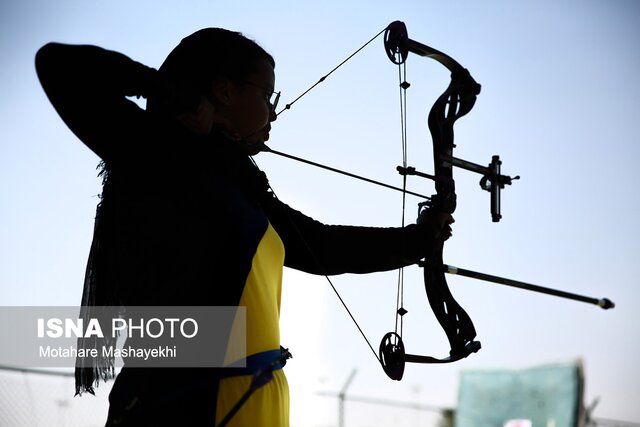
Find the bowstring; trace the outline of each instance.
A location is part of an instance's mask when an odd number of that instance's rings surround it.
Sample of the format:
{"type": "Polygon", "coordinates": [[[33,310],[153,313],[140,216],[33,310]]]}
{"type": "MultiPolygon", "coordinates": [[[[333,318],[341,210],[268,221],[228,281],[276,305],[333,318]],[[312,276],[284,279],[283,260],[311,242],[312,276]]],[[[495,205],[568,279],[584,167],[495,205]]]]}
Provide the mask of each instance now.
{"type": "Polygon", "coordinates": [[[327,77],[328,77],[357,54],[387,30],[387,26],[379,32],[364,44],[356,50],[345,59],[341,62],[325,75],[320,78],[319,80],[304,91],[297,97],[289,103],[287,103],[283,109],[276,113],[276,116],[278,116],[287,110],[291,109],[294,103],[295,103],[303,97],[321,83],[325,81],[327,77]]]}
{"type": "MultiPolygon", "coordinates": [[[[379,32],[341,62],[330,71],[291,102],[285,105],[283,109],[275,114],[278,116],[286,110],[291,109],[292,105],[312,90],[338,69],[387,30],[387,26],[379,32]]],[[[329,285],[352,320],[363,338],[380,364],[382,364],[382,362],[377,352],[376,352],[352,313],[327,274],[323,274],[329,285]]],[[[300,231],[291,220],[299,236],[316,263],[320,268],[324,270],[324,268],[308,243],[300,231]]],[[[406,178],[402,189],[403,195],[403,206],[406,198],[406,178]]],[[[275,198],[279,200],[270,184],[267,186],[275,198]]],[[[256,167],[258,167],[254,159],[252,157],[251,160],[256,167]]],[[[404,214],[402,222],[404,226],[404,214]]]]}
{"type": "MultiPolygon", "coordinates": [[[[400,110],[402,157],[403,168],[407,168],[408,164],[407,135],[407,119],[406,115],[407,105],[407,101],[406,90],[409,86],[406,80],[406,60],[402,60],[400,52],[397,52],[398,62],[398,69],[400,96],[400,110]]],[[[276,113],[276,117],[289,109],[299,100],[325,80],[347,62],[387,30],[388,27],[385,27],[331,70],[289,103],[287,103],[283,109],[276,113]]],[[[402,337],[403,325],[403,315],[407,313],[404,309],[404,268],[400,267],[398,271],[398,277],[396,301],[395,324],[395,333],[402,337]]],[[[380,357],[376,352],[360,326],[328,275],[324,274],[325,278],[341,303],[356,326],[359,332],[378,361],[382,364],[380,357]]],[[[406,222],[405,218],[407,189],[407,175],[403,173],[401,226],[404,227],[406,222]]],[[[299,230],[297,230],[300,237],[317,264],[322,267],[307,241],[303,237],[299,230]]],[[[269,189],[275,198],[278,199],[270,184],[269,189]]],[[[253,164],[258,167],[252,157],[253,164]]]]}

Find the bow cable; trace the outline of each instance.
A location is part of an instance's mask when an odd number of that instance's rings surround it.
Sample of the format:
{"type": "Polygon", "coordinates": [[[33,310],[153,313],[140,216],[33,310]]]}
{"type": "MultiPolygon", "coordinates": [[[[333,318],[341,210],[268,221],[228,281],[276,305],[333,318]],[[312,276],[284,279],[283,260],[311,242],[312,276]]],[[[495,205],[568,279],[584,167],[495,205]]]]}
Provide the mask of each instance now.
{"type": "MultiPolygon", "coordinates": [[[[407,125],[407,90],[410,85],[406,79],[406,61],[400,62],[399,60],[398,65],[399,99],[402,158],[402,166],[406,169],[408,165],[407,125]]],[[[404,267],[398,268],[398,281],[397,286],[395,322],[395,333],[402,337],[403,325],[403,316],[408,312],[404,307],[404,267]]],[[[405,227],[406,219],[405,221],[407,186],[407,174],[402,174],[403,182],[402,186],[403,192],[402,197],[401,220],[401,227],[405,227]]],[[[396,55],[399,57],[400,53],[396,51],[396,55]]]]}

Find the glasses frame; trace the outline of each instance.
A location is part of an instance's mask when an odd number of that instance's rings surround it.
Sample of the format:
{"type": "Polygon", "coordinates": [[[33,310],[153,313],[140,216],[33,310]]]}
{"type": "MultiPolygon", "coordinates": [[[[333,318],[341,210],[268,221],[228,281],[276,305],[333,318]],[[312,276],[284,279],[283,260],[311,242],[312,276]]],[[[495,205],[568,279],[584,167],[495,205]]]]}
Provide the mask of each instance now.
{"type": "Polygon", "coordinates": [[[280,97],[281,93],[280,91],[270,90],[264,86],[251,81],[244,81],[244,83],[263,89],[267,92],[271,92],[269,96],[268,103],[270,107],[270,112],[275,113],[280,97]],[[275,99],[274,97],[275,94],[275,99]]]}

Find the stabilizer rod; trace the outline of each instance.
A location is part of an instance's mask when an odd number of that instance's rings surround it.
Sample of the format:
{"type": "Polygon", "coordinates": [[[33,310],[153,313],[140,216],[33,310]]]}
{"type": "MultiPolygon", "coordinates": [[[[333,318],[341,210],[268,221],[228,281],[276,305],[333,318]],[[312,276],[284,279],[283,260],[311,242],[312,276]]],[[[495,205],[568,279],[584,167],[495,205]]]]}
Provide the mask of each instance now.
{"type": "Polygon", "coordinates": [[[446,273],[459,275],[476,279],[518,288],[535,292],[543,293],[555,296],[579,301],[596,305],[604,309],[610,309],[615,307],[615,304],[610,300],[606,298],[599,299],[576,294],[554,289],[531,284],[487,274],[464,269],[445,264],[443,267],[446,273]]]}

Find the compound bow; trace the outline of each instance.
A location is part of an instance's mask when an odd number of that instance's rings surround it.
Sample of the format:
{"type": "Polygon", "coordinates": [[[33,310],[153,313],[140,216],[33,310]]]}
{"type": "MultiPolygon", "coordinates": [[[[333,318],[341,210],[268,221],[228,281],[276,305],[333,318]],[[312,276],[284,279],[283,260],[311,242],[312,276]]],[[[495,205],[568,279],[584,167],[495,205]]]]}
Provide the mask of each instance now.
{"type": "MultiPolygon", "coordinates": [[[[501,161],[498,155],[493,156],[488,166],[479,165],[453,156],[454,140],[453,126],[458,119],[468,113],[474,105],[481,88],[466,69],[451,57],[437,50],[409,38],[405,24],[400,21],[394,21],[317,82],[286,106],[279,114],[286,110],[324,80],[352,57],[384,32],[384,47],[389,59],[400,67],[411,53],[436,60],[451,72],[451,83],[435,102],[428,116],[428,124],[433,142],[434,175],[426,174],[404,164],[396,169],[404,176],[413,175],[434,180],[436,193],[420,204],[421,216],[430,211],[443,212],[451,214],[455,211],[457,199],[453,174],[453,166],[481,174],[480,187],[490,193],[490,209],[493,223],[501,220],[500,191],[520,177],[512,177],[501,174],[501,161]]],[[[406,362],[415,363],[451,363],[466,357],[480,349],[481,343],[475,340],[476,332],[470,317],[451,295],[444,273],[456,274],[595,304],[605,309],[615,307],[607,298],[597,299],[457,268],[443,263],[443,242],[434,246],[432,251],[420,265],[424,270],[425,288],[430,305],[436,317],[446,334],[451,348],[449,356],[441,359],[429,356],[406,354],[401,330],[387,333],[382,339],[377,357],[387,375],[394,380],[402,380],[406,362]]],[[[406,188],[401,189],[370,179],[266,148],[269,152],[363,180],[407,193],[406,188]]],[[[353,316],[328,277],[327,279],[354,321],[353,316]]],[[[407,312],[400,304],[396,315],[401,319],[407,312]]],[[[405,93],[410,84],[401,80],[400,87],[405,93]]],[[[375,354],[368,340],[356,322],[357,327],[375,354]]]]}

